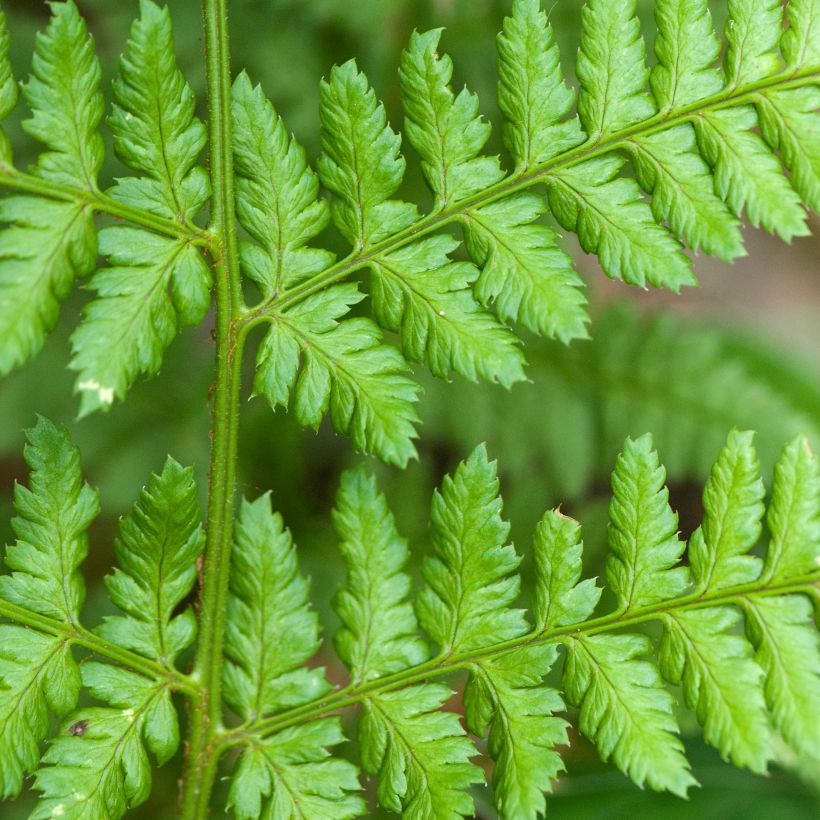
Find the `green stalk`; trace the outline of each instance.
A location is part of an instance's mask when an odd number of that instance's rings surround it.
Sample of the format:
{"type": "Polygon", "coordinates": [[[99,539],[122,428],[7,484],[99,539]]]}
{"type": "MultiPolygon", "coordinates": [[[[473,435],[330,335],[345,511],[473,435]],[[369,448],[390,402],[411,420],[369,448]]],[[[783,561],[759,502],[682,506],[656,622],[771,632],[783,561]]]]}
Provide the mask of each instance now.
{"type": "Polygon", "coordinates": [[[203,0],[210,135],[210,167],[213,191],[211,226],[215,256],[216,357],[206,549],[200,587],[199,636],[194,676],[202,686],[200,698],[192,704],[182,799],[182,817],[188,820],[207,817],[218,760],[217,735],[222,731],[221,664],[230,563],[233,519],[242,351],[245,333],[240,331],[237,319],[242,311],[234,205],[230,94],[231,79],[227,17],[227,0],[203,0]]]}

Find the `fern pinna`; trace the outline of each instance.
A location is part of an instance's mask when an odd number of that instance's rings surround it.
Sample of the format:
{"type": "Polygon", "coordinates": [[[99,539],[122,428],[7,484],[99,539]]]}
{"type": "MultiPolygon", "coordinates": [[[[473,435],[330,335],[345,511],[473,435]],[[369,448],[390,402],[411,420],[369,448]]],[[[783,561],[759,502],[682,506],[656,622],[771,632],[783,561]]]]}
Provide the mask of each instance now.
{"type": "MultiPolygon", "coordinates": [[[[565,711],[574,706],[580,731],[637,784],[682,795],[695,784],[679,735],[673,690],[701,723],[705,739],[733,764],[763,774],[783,743],[810,766],[820,760],[820,662],[812,612],[820,586],[820,476],[806,438],[793,439],[777,462],[768,509],[751,433],[734,431],[719,454],[703,493],[703,523],[683,542],[650,437],[627,439],[613,473],[605,586],[611,604],[598,612],[602,586],[582,577],[580,525],[553,509],[540,520],[531,551],[532,612],[519,608],[521,556],[508,541],[494,464],[479,446],[433,496],[429,547],[417,595],[407,571],[408,548],[373,480],[359,470],[344,475],[333,515],[348,579],[336,596],[335,652],[350,672],[349,683],[335,690],[313,662],[321,632],[290,534],[267,495],[234,508],[242,353],[253,328],[262,327],[252,391],[312,428],[325,417],[358,448],[402,467],[414,456],[419,388],[409,364],[422,362],[434,376],[512,384],[526,378],[523,347],[513,328],[568,343],[589,333],[583,283],[546,216],[574,233],[610,278],[674,290],[697,283],[685,247],[730,261],[744,253],[740,218],[789,240],[807,233],[807,210],[819,205],[820,3],[767,0],[729,0],[723,59],[706,0],[656,0],[655,66],[649,71],[634,0],[588,0],[582,11],[577,95],[565,81],[551,27],[537,0],[516,0],[498,38],[498,96],[506,158],[483,154],[491,130],[470,90],[453,91],[453,63],[440,49],[442,31],[414,32],[399,62],[405,136],[433,196],[427,211],[399,198],[407,161],[378,95],[353,60],[331,69],[320,85],[321,152],[315,170],[263,92],[245,73],[231,76],[226,0],[204,0],[209,122],[197,119],[195,94],[177,67],[169,11],[143,0],[114,81],[108,117],[92,38],[73,0],[53,3],[23,94],[31,112],[23,128],[45,147],[28,172],[14,167],[9,137],[0,138],[0,183],[11,192],[0,206],[0,373],[21,366],[40,350],[76,280],[86,277],[93,295],[71,340],[81,415],[109,409],[144,375],[155,375],[181,326],[201,324],[214,301],[216,358],[207,518],[202,522],[193,472],[169,458],[120,525],[115,568],[105,582],[115,614],[90,630],[82,619],[87,532],[100,507],[66,430],[41,418],[28,434],[29,486],[16,486],[15,543],[6,549],[0,599],[0,795],[17,796],[30,775],[40,797],[32,817],[119,817],[150,795],[152,762],[166,764],[180,748],[177,695],[188,703],[181,815],[206,817],[219,765],[233,762],[227,805],[237,818],[351,818],[365,813],[364,776],[374,778],[377,803],[410,818],[470,817],[485,770],[475,762],[480,750],[491,762],[497,815],[521,819],[542,815],[569,737],[565,711]],[[126,174],[101,185],[104,117],[126,174]],[[339,710],[356,706],[357,751],[348,755],[339,710]],[[455,673],[464,674],[464,721],[446,706],[455,673]],[[340,260],[320,245],[329,228],[350,248],[340,260]],[[354,307],[370,297],[372,319],[354,307]]],[[[5,18],[0,12],[0,118],[18,103],[5,18]]]]}

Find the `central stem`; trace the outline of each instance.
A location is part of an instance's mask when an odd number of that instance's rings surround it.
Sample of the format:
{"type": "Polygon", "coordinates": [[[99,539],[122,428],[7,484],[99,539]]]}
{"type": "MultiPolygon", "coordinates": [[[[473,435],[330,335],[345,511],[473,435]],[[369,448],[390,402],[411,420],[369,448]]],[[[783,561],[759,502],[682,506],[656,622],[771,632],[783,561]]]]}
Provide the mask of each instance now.
{"type": "Polygon", "coordinates": [[[191,706],[185,778],[182,800],[182,815],[185,820],[197,820],[207,816],[218,759],[216,736],[221,730],[221,663],[230,565],[237,453],[238,409],[244,336],[238,321],[242,303],[239,274],[234,202],[230,96],[231,82],[227,13],[227,0],[203,0],[209,113],[210,169],[213,190],[210,230],[214,240],[215,272],[216,356],[206,549],[201,581],[197,656],[194,675],[202,685],[202,694],[191,706]]]}

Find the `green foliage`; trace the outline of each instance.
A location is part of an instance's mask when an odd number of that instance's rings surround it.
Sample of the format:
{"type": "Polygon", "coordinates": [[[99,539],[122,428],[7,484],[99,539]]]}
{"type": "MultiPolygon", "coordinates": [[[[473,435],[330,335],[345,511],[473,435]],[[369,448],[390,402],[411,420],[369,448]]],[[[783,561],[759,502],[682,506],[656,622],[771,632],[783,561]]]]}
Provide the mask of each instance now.
{"type": "MultiPolygon", "coordinates": [[[[820,202],[817,120],[820,21],[816,0],[791,0],[784,16],[780,0],[730,0],[723,50],[705,1],[656,0],[655,64],[650,71],[635,0],[588,0],[582,9],[576,97],[564,77],[554,32],[538,0],[515,0],[496,43],[504,157],[486,154],[492,127],[441,46],[442,28],[413,33],[398,68],[406,142],[355,59],[330,69],[319,87],[320,153],[315,166],[247,72],[232,81],[225,2],[205,0],[210,162],[195,94],[179,69],[169,11],[145,0],[122,53],[107,124],[117,159],[130,170],[102,191],[104,85],[92,38],[73,0],[52,3],[50,21],[36,43],[24,130],[45,148],[29,172],[14,167],[7,136],[0,137],[0,182],[11,191],[0,206],[0,374],[25,363],[41,349],[77,279],[90,274],[92,297],[71,340],[81,417],[123,399],[140,376],[155,376],[181,327],[203,323],[215,293],[216,372],[208,519],[202,527],[194,474],[169,457],[120,524],[106,602],[120,609],[92,630],[85,625],[83,564],[99,497],[83,480],[77,451],[66,430],[41,418],[28,435],[29,487],[15,487],[14,543],[3,554],[10,572],[0,578],[0,704],[0,797],[17,796],[29,776],[41,797],[31,817],[119,818],[150,796],[153,764],[167,764],[181,744],[175,696],[190,699],[182,814],[188,820],[206,816],[221,758],[235,762],[227,804],[237,818],[352,818],[367,812],[362,775],[373,777],[379,806],[409,818],[458,818],[476,814],[489,757],[494,808],[500,818],[538,818],[562,769],[570,716],[592,744],[638,785],[683,796],[695,784],[668,684],[679,688],[709,744],[731,763],[760,774],[791,753],[807,768],[820,759],[820,658],[812,607],[820,581],[820,474],[807,437],[792,438],[777,462],[769,505],[751,432],[731,431],[704,487],[702,524],[684,541],[649,428],[668,454],[671,478],[691,478],[710,461],[728,427],[752,427],[758,410],[777,418],[778,439],[820,429],[814,395],[730,334],[704,334],[614,311],[601,317],[590,343],[583,282],[548,219],[573,232],[610,278],[674,291],[696,283],[688,248],[731,260],[743,255],[742,219],[789,240],[808,233],[807,210],[820,202]],[[408,545],[375,481],[360,470],[344,474],[333,513],[347,578],[333,600],[339,624],[332,641],[349,680],[331,665],[292,537],[267,495],[243,503],[234,521],[238,412],[244,345],[257,325],[267,330],[257,349],[252,391],[316,430],[325,417],[360,450],[402,467],[414,456],[420,385],[407,362],[423,364],[435,378],[513,384],[526,380],[524,349],[511,324],[548,340],[526,350],[550,392],[520,398],[504,427],[539,432],[571,495],[589,488],[626,438],[613,470],[604,590],[582,573],[581,524],[553,509],[536,526],[530,565],[511,543],[495,464],[482,444],[442,482],[432,501],[430,538],[416,594],[408,545]],[[429,209],[406,200],[404,143],[413,150],[433,199],[429,209]],[[351,751],[337,711],[358,708],[351,751]],[[562,409],[572,423],[548,425],[562,409]],[[199,577],[198,609],[188,602],[199,577]],[[459,685],[464,710],[450,700],[459,685]]],[[[0,120],[17,104],[6,20],[0,12],[0,120]]],[[[464,413],[448,421],[479,441],[464,413]]]]}

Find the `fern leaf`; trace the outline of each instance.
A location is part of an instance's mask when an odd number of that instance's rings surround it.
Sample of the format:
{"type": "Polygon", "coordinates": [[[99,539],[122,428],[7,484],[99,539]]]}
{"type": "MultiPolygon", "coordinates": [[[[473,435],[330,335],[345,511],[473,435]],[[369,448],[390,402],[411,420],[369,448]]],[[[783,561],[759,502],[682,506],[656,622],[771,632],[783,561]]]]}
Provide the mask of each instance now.
{"type": "Polygon", "coordinates": [[[652,213],[659,223],[668,222],[675,234],[683,236],[691,249],[696,252],[701,246],[707,254],[716,256],[728,262],[745,254],[739,222],[715,193],[713,177],[708,166],[697,152],[694,131],[688,123],[649,136],[636,138],[628,143],[637,178],[642,188],[652,194],[652,213]]]}
{"type": "MultiPolygon", "coordinates": [[[[19,96],[18,86],[14,78],[9,55],[11,44],[5,13],[0,8],[0,122],[6,118],[15,107],[19,96]]],[[[0,127],[0,162],[11,162],[11,145],[4,131],[0,127]]]]}
{"type": "Polygon", "coordinates": [[[302,665],[320,648],[318,618],[309,606],[309,583],[300,573],[295,549],[290,533],[284,527],[281,516],[272,512],[269,494],[253,502],[243,501],[240,510],[232,556],[232,567],[225,642],[226,663],[224,669],[225,698],[231,707],[244,717],[252,719],[267,712],[303,703],[322,695],[328,688],[323,669],[308,669],[302,665]]]}
{"type": "Polygon", "coordinates": [[[686,544],[678,539],[678,518],[669,505],[668,491],[664,485],[666,474],[652,445],[651,435],[647,434],[635,441],[628,438],[618,459],[612,477],[613,496],[609,510],[609,545],[612,553],[606,564],[607,579],[617,598],[619,607],[624,610],[647,605],[679,596],[686,586],[688,573],[685,568],[677,566],[686,544]]]}
{"type": "Polygon", "coordinates": [[[580,524],[556,510],[546,512],[537,527],[534,542],[535,576],[535,592],[533,610],[536,627],[539,631],[581,622],[589,618],[597,605],[602,591],[596,584],[594,579],[581,580],[581,560],[583,545],[581,539],[580,524]]]}
{"type": "Polygon", "coordinates": [[[505,119],[503,133],[505,144],[516,162],[516,170],[521,171],[544,162],[583,142],[584,138],[577,115],[565,120],[573,107],[574,95],[563,81],[558,47],[555,43],[552,30],[538,0],[515,0],[511,16],[505,18],[502,31],[497,37],[499,82],[498,102],[505,119]]]}
{"type": "Polygon", "coordinates": [[[0,201],[0,222],[6,223],[0,235],[0,375],[4,375],[31,358],[40,351],[48,334],[57,323],[61,304],[71,292],[75,279],[93,270],[97,254],[97,241],[92,212],[87,204],[51,201],[29,196],[11,196],[0,201]]]}
{"type": "Polygon", "coordinates": [[[433,557],[427,557],[421,570],[427,584],[417,599],[416,608],[422,628],[439,644],[444,654],[473,650],[514,638],[528,631],[523,610],[510,608],[519,593],[520,581],[516,571],[521,560],[512,545],[504,545],[509,533],[509,524],[502,519],[496,464],[488,460],[486,449],[482,444],[458,468],[453,477],[447,476],[434,496],[431,514],[433,557]]]}
{"type": "MultiPolygon", "coordinates": [[[[197,324],[204,318],[210,303],[211,270],[195,246],[183,240],[160,237],[141,229],[115,226],[100,233],[100,251],[109,257],[110,267],[97,272],[90,285],[98,297],[86,308],[84,321],[72,337],[74,355],[70,366],[79,373],[76,389],[82,394],[80,415],[109,407],[116,398],[122,399],[139,374],[155,375],[161,365],[163,353],[175,336],[179,325],[197,324]]],[[[175,221],[188,221],[200,210],[211,192],[205,169],[195,164],[205,142],[205,126],[194,116],[195,96],[177,68],[169,13],[148,0],[140,0],[141,17],[134,24],[114,87],[116,104],[111,119],[115,148],[121,159],[144,176],[120,179],[111,193],[114,198],[175,221]]]]}
{"type": "Polygon", "coordinates": [[[20,793],[25,777],[36,769],[40,758],[40,747],[49,730],[49,711],[61,717],[76,707],[80,686],[80,675],[67,640],[43,635],[32,630],[10,625],[0,625],[0,798],[16,797],[20,793]]]}
{"type": "Polygon", "coordinates": [[[316,820],[346,820],[365,814],[365,803],[357,794],[360,789],[356,767],[346,761],[329,757],[327,747],[339,744],[345,740],[338,717],[326,719],[287,729],[248,749],[241,758],[233,777],[229,799],[229,808],[233,808],[238,820],[296,820],[301,817],[316,820]]]}
{"type": "Polygon", "coordinates": [[[406,164],[400,152],[401,138],[388,125],[384,107],[377,99],[364,74],[358,72],[355,61],[351,60],[341,66],[332,68],[329,80],[321,82],[321,135],[323,152],[317,163],[322,183],[338,196],[331,201],[331,214],[336,225],[347,240],[358,248],[374,243],[409,226],[416,217],[415,205],[390,199],[401,183],[406,164]]]}
{"type": "Polygon", "coordinates": [[[771,148],[778,150],[785,165],[790,172],[790,182],[808,206],[816,212],[820,211],[820,127],[816,113],[820,107],[820,90],[814,86],[782,91],[769,91],[757,97],[756,106],[762,135],[771,148]]]}
{"type": "Polygon", "coordinates": [[[815,571],[820,561],[820,469],[805,437],[799,436],[785,448],[776,468],[771,500],[767,514],[767,522],[771,538],[766,555],[763,573],[766,578],[774,580],[783,580],[815,571]]]}
{"type": "Polygon", "coordinates": [[[104,100],[100,90],[101,70],[86,25],[73,0],[51,4],[52,16],[46,31],[37,35],[33,63],[33,75],[23,89],[33,116],[22,124],[29,134],[45,144],[48,150],[40,155],[35,171],[38,175],[57,183],[95,190],[104,152],[103,142],[97,130],[104,111],[104,100]]]}
{"type": "Polygon", "coordinates": [[[259,86],[254,87],[244,71],[237,77],[232,90],[233,143],[236,174],[236,202],[238,218],[255,242],[241,243],[243,270],[270,296],[326,268],[333,260],[332,253],[304,246],[323,229],[329,220],[329,208],[326,200],[318,198],[319,187],[318,178],[308,165],[304,150],[294,139],[289,138],[284,124],[259,86]]]}
{"type": "Polygon", "coordinates": [[[636,14],[636,0],[588,0],[581,12],[581,42],[576,64],[576,72],[580,82],[578,110],[582,125],[592,141],[597,141],[601,136],[650,117],[656,112],[651,97],[645,90],[649,74],[645,61],[645,48],[636,14]]]}
{"type": "Polygon", "coordinates": [[[728,47],[724,63],[728,84],[734,86],[749,84],[774,74],[781,65],[776,52],[781,33],[783,5],[779,0],[728,0],[728,17],[725,32],[728,47]]]}
{"type": "Polygon", "coordinates": [[[787,65],[791,69],[820,64],[820,11],[815,0],[790,0],[786,8],[788,27],[781,37],[781,49],[787,65]]]}
{"type": "Polygon", "coordinates": [[[109,122],[114,138],[114,148],[120,159],[130,167],[143,173],[144,177],[120,179],[110,193],[116,199],[175,221],[189,221],[203,205],[210,195],[210,182],[204,168],[195,164],[206,142],[205,127],[194,115],[197,99],[177,67],[170,15],[167,7],[162,9],[150,0],[140,0],[140,17],[133,25],[130,38],[121,59],[119,75],[114,82],[115,103],[109,122]]]}
{"type": "Polygon", "coordinates": [[[764,511],[763,499],[765,492],[760,473],[760,465],[753,446],[753,433],[735,431],[731,433],[712,470],[703,492],[704,519],[702,524],[693,534],[689,542],[688,557],[694,578],[700,589],[719,589],[752,581],[760,575],[761,559],[746,553],[758,542],[761,531],[761,521],[764,511]]]}
{"type": "Polygon", "coordinates": [[[587,161],[555,173],[548,178],[549,200],[553,214],[566,229],[577,233],[583,250],[597,254],[604,272],[610,277],[643,287],[647,284],[657,287],[665,287],[677,292],[681,286],[696,284],[689,261],[683,253],[680,245],[665,228],[655,222],[648,204],[641,199],[639,188],[633,180],[616,177],[626,160],[617,156],[608,156],[587,161]]]}
{"type": "Polygon", "coordinates": [[[391,330],[399,331],[403,350],[409,360],[426,361],[433,375],[446,379],[452,369],[471,380],[479,378],[509,386],[524,379],[524,358],[516,337],[476,303],[469,286],[479,275],[478,269],[466,262],[452,262],[448,255],[460,244],[450,236],[440,235],[411,244],[391,253],[378,256],[372,263],[372,296],[375,315],[380,324],[391,330]]]}
{"type": "Polygon", "coordinates": [[[721,79],[714,67],[720,51],[720,43],[715,34],[707,0],[657,0],[655,6],[655,16],[658,32],[653,46],[659,62],[653,67],[650,77],[652,90],[659,107],[664,111],[683,107],[718,93],[722,86],[721,79]]]}
{"type": "Polygon", "coordinates": [[[469,665],[471,677],[465,689],[465,714],[469,730],[480,737],[485,735],[489,726],[488,750],[495,763],[493,782],[496,806],[501,817],[509,818],[536,818],[543,815],[546,807],[544,793],[551,791],[551,782],[565,767],[554,746],[567,745],[567,722],[553,715],[565,708],[558,691],[542,685],[542,678],[550,671],[558,652],[553,644],[525,648],[498,658],[469,665]]]}
{"type": "Polygon", "coordinates": [[[378,455],[388,462],[403,466],[416,453],[412,441],[417,418],[413,405],[417,399],[419,387],[405,375],[406,363],[398,351],[382,342],[378,327],[367,319],[357,318],[340,321],[350,307],[363,299],[355,284],[343,284],[313,295],[275,318],[259,350],[254,392],[265,396],[273,407],[287,405],[289,391],[293,388],[295,413],[300,424],[316,428],[329,407],[334,428],[352,438],[358,448],[378,455]]]}
{"type": "Polygon", "coordinates": [[[120,537],[114,544],[120,568],[104,579],[110,598],[127,615],[108,617],[99,631],[106,639],[168,665],[172,664],[179,653],[193,642],[196,632],[196,619],[190,606],[177,614],[178,607],[191,591],[196,579],[196,562],[204,547],[204,535],[200,523],[200,512],[192,470],[183,468],[169,456],[161,475],[153,475],[130,514],[120,521],[120,537]]]}
{"type": "Polygon", "coordinates": [[[738,217],[745,210],[746,219],[755,227],[760,226],[789,242],[792,237],[807,235],[806,214],[796,193],[782,173],[779,161],[753,129],[759,125],[754,108],[750,106],[739,106],[731,109],[701,113],[694,121],[699,145],[704,157],[714,169],[716,191],[738,217]]]}
{"type": "Polygon", "coordinates": [[[44,766],[36,773],[35,786],[43,795],[31,815],[31,820],[46,820],[55,816],[75,820],[93,817],[119,819],[127,810],[144,802],[150,794],[151,772],[146,746],[161,765],[172,757],[179,743],[178,719],[167,688],[125,670],[89,661],[82,668],[83,683],[94,697],[115,707],[88,707],[74,713],[61,727],[59,733],[43,757],[44,766]]]}
{"type": "Polygon", "coordinates": [[[85,308],[83,321],[72,336],[73,357],[69,366],[78,372],[76,387],[81,394],[80,416],[110,408],[115,399],[122,399],[140,374],[154,375],[160,369],[164,352],[175,337],[179,324],[196,324],[204,318],[210,302],[210,272],[200,252],[193,244],[180,240],[169,239],[138,228],[116,226],[100,231],[100,252],[108,256],[110,266],[97,272],[90,282],[98,297],[85,308]]]}
{"type": "Polygon", "coordinates": [[[339,656],[350,670],[355,684],[416,665],[428,658],[427,646],[417,635],[417,620],[408,599],[411,583],[403,569],[408,559],[407,543],[397,532],[395,522],[384,497],[378,493],[374,479],[359,471],[349,471],[342,476],[333,517],[348,575],[347,583],[336,597],[334,607],[343,625],[333,638],[339,656]]]}
{"type": "Polygon", "coordinates": [[[765,675],[765,693],[775,727],[797,752],[814,761],[820,759],[820,725],[815,717],[820,711],[820,655],[810,599],[804,596],[788,596],[747,598],[744,603],[747,634],[756,648],[755,658],[765,675]]]}
{"type": "Polygon", "coordinates": [[[732,632],[740,619],[739,613],[730,607],[713,607],[693,611],[673,612],[666,617],[664,635],[660,648],[660,668],[665,678],[674,684],[682,684],[687,705],[695,711],[699,721],[704,727],[705,738],[736,766],[744,766],[757,773],[764,773],[771,755],[769,727],[762,686],[762,671],[752,658],[751,648],[746,641],[732,632]]]}
{"type": "Polygon", "coordinates": [[[376,794],[382,806],[411,820],[434,817],[457,818],[471,816],[474,810],[473,800],[468,791],[472,784],[484,782],[482,771],[468,760],[476,753],[455,713],[438,711],[451,695],[450,689],[436,684],[426,684],[367,698],[359,725],[363,769],[370,774],[380,776],[376,794]]]}
{"type": "Polygon", "coordinates": [[[491,127],[478,113],[478,98],[465,88],[455,97],[450,86],[454,66],[448,55],[439,55],[437,51],[442,29],[435,29],[424,33],[413,32],[407,49],[402,53],[399,74],[406,117],[405,129],[409,140],[421,157],[423,174],[436,197],[436,208],[443,208],[449,203],[458,201],[497,182],[503,175],[497,157],[478,156],[490,137],[491,127]]]}
{"type": "Polygon", "coordinates": [[[566,342],[587,336],[586,325],[588,318],[584,305],[583,282],[573,269],[571,259],[558,245],[555,233],[547,226],[536,222],[547,210],[544,198],[527,191],[477,209],[467,210],[462,218],[467,248],[475,263],[483,268],[474,285],[475,298],[488,308],[492,303],[503,322],[517,321],[533,332],[566,342]]]}
{"type": "Polygon", "coordinates": [[[595,743],[603,760],[610,759],[640,787],[646,782],[653,789],[670,791],[681,796],[696,782],[690,774],[672,709],[672,699],[662,687],[659,673],[654,664],[640,658],[650,652],[650,640],[641,634],[586,636],[567,640],[567,659],[564,675],[564,685],[568,700],[580,708],[579,725],[582,732],[595,743]]]}
{"type": "Polygon", "coordinates": [[[5,562],[13,571],[11,575],[0,576],[0,595],[7,600],[49,617],[76,624],[85,596],[85,585],[78,568],[88,553],[87,529],[98,513],[98,494],[83,482],[78,452],[67,431],[40,417],[35,427],[27,432],[26,460],[31,469],[29,487],[15,486],[15,506],[17,513],[11,524],[18,541],[6,549],[5,562]]]}

